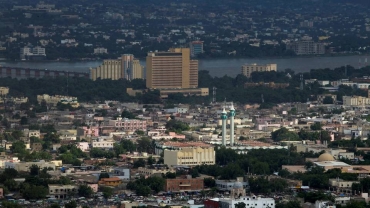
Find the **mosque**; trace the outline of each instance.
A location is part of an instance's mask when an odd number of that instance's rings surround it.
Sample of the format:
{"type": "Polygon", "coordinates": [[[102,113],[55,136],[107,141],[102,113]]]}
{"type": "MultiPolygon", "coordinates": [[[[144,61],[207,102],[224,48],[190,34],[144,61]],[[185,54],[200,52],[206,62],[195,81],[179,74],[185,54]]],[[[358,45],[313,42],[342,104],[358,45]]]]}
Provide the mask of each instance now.
{"type": "MultiPolygon", "coordinates": [[[[232,103],[229,111],[230,125],[230,146],[234,146],[235,141],[234,136],[234,118],[236,114],[235,113],[235,109],[232,103]]],[[[222,113],[221,112],[222,128],[222,145],[225,146],[226,146],[226,122],[228,118],[227,112],[226,111],[224,106],[222,113]]]]}

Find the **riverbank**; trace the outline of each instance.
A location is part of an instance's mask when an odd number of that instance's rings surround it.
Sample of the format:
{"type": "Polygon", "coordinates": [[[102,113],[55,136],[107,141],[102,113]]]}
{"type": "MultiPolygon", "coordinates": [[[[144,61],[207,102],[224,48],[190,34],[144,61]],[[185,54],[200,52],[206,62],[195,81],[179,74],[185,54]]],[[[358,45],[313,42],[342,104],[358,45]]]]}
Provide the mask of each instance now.
{"type": "MultiPolygon", "coordinates": [[[[346,65],[350,65],[358,68],[367,65],[365,61],[368,57],[365,55],[347,55],[343,56],[330,56],[300,57],[302,56],[287,58],[244,58],[230,59],[232,58],[224,59],[199,59],[199,70],[208,70],[212,76],[223,76],[226,74],[233,77],[241,73],[241,65],[248,63],[268,64],[272,63],[277,64],[279,72],[288,68],[293,70],[297,73],[310,71],[310,69],[327,68],[334,68],[346,65]]],[[[21,61],[17,62],[8,62],[0,61],[0,65],[4,66],[24,68],[45,69],[54,70],[84,72],[89,72],[89,68],[93,68],[102,64],[102,60],[87,61],[51,61],[25,62],[21,61]]],[[[145,60],[140,60],[140,62],[144,67],[146,63],[145,60]]]]}

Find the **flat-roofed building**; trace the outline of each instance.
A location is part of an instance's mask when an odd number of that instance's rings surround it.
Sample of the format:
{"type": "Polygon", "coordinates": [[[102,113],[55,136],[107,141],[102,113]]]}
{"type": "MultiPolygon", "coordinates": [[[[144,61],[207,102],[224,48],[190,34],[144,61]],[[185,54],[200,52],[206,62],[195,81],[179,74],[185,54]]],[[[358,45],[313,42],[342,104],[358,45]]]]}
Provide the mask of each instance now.
{"type": "Polygon", "coordinates": [[[194,178],[189,177],[185,178],[180,178],[170,179],[166,179],[165,184],[164,191],[168,192],[172,192],[191,191],[199,191],[204,189],[204,179],[202,178],[194,178]]]}
{"type": "Polygon", "coordinates": [[[190,60],[190,48],[172,48],[167,52],[152,52],[148,53],[146,60],[146,84],[147,88],[154,89],[168,89],[175,88],[179,89],[184,88],[198,88],[198,60],[190,60]]]}
{"type": "Polygon", "coordinates": [[[4,96],[8,94],[9,92],[9,88],[7,87],[0,87],[0,96],[4,96]]]}
{"type": "Polygon", "coordinates": [[[273,71],[277,71],[277,64],[260,64],[255,63],[251,64],[246,64],[242,66],[242,70],[241,71],[243,75],[249,78],[250,78],[253,72],[262,72],[273,71]]]}
{"type": "Polygon", "coordinates": [[[183,148],[176,150],[171,150],[165,149],[164,152],[164,164],[168,165],[169,166],[179,166],[183,165],[187,166],[208,165],[214,165],[215,163],[215,151],[213,147],[203,148],[199,147],[195,147],[193,148],[183,148]]]}
{"type": "Polygon", "coordinates": [[[67,185],[53,184],[49,184],[48,187],[50,196],[54,196],[54,198],[59,199],[63,199],[67,198],[67,197],[75,194],[76,192],[77,194],[78,186],[74,185],[67,185]]]}

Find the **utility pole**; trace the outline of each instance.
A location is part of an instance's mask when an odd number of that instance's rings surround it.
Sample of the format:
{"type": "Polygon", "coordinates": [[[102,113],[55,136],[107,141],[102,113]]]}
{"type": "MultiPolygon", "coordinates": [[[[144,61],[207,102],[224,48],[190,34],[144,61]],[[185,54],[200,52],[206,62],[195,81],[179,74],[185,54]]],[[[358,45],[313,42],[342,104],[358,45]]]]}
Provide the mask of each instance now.
{"type": "Polygon", "coordinates": [[[213,89],[213,96],[212,103],[216,103],[216,92],[217,88],[215,87],[211,88],[213,89]]]}

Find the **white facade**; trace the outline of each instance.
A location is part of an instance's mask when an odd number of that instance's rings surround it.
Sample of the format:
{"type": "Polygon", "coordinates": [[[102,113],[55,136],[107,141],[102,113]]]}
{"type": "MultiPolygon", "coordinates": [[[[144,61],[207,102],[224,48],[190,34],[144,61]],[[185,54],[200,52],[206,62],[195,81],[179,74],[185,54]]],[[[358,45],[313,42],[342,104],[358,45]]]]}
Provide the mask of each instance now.
{"type": "Polygon", "coordinates": [[[112,140],[101,138],[96,139],[98,140],[93,140],[91,143],[92,148],[113,148],[113,146],[115,142],[112,140]]]}
{"type": "Polygon", "coordinates": [[[147,125],[146,120],[130,119],[123,118],[125,119],[123,119],[119,117],[115,120],[110,120],[108,124],[117,128],[122,128],[123,130],[127,130],[132,131],[141,130],[146,131],[147,125]]]}
{"type": "Polygon", "coordinates": [[[336,208],[336,206],[332,203],[334,202],[326,201],[316,201],[315,204],[315,208],[336,208]]]}
{"type": "Polygon", "coordinates": [[[246,204],[246,208],[275,208],[275,200],[272,198],[262,198],[254,196],[243,196],[238,199],[221,198],[219,199],[220,203],[220,208],[234,208],[235,206],[235,204],[242,202],[246,204]]]}
{"type": "Polygon", "coordinates": [[[241,69],[242,74],[248,77],[251,77],[251,74],[254,72],[258,72],[273,71],[277,71],[277,64],[264,64],[258,65],[255,63],[253,64],[246,64],[242,66],[242,71],[241,69]]]}

